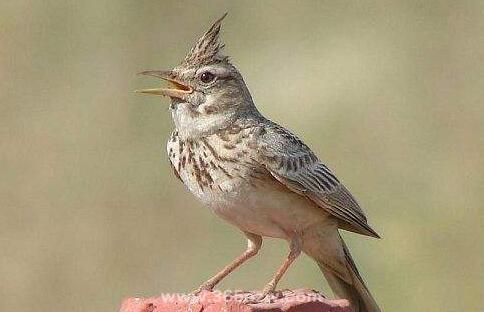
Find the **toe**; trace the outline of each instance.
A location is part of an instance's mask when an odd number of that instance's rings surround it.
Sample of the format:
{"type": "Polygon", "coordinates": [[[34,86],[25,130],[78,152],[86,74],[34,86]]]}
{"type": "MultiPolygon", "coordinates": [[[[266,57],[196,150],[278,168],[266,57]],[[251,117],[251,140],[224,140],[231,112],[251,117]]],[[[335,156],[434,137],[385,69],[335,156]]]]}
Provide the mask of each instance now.
{"type": "Polygon", "coordinates": [[[242,302],[246,304],[255,304],[263,302],[271,302],[278,297],[277,293],[275,291],[275,287],[273,283],[268,283],[260,293],[253,294],[244,298],[242,302]]]}
{"type": "Polygon", "coordinates": [[[272,282],[270,282],[263,288],[262,295],[265,297],[270,294],[274,293],[275,289],[275,284],[272,282]]]}
{"type": "Polygon", "coordinates": [[[197,295],[204,291],[208,291],[210,292],[212,291],[214,286],[210,284],[206,283],[203,284],[198,287],[198,288],[191,292],[192,295],[197,295]]]}

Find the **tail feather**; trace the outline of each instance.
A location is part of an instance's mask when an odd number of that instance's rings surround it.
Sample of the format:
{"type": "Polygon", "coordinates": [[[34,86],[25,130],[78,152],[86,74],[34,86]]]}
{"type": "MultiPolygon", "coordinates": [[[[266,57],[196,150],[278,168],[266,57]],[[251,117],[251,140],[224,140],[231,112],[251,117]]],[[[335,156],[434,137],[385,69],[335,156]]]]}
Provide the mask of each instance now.
{"type": "Polygon", "coordinates": [[[348,299],[356,312],[381,312],[381,311],[365,284],[357,269],[355,264],[344,241],[341,239],[342,244],[345,257],[347,270],[350,274],[351,279],[344,279],[337,273],[320,261],[317,261],[319,266],[335,295],[339,298],[343,298],[348,299]]]}

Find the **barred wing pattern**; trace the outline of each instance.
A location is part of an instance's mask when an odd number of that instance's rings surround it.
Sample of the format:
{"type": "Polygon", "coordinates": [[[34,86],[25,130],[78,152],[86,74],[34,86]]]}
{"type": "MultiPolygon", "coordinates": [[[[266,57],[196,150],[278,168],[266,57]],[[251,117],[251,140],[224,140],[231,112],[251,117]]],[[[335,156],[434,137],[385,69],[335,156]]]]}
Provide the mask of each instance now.
{"type": "Polygon", "coordinates": [[[370,236],[379,238],[378,234],[367,224],[367,220],[362,210],[354,198],[345,187],[325,165],[321,163],[311,150],[299,139],[287,130],[276,124],[271,123],[265,127],[259,138],[261,143],[260,150],[265,166],[274,178],[294,192],[307,197],[340,221],[340,227],[346,230],[370,236]]]}

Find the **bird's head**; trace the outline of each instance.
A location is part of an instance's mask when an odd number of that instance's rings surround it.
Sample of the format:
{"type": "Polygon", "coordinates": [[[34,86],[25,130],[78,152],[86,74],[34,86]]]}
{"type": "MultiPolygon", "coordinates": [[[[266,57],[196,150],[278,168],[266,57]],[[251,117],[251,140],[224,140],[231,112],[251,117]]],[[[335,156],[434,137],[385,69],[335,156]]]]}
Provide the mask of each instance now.
{"type": "Polygon", "coordinates": [[[204,35],[199,38],[182,63],[171,70],[164,71],[160,70],[149,70],[141,72],[140,74],[152,76],[166,80],[170,84],[170,88],[143,89],[136,92],[147,94],[170,97],[172,115],[177,129],[182,136],[189,137],[203,136],[227,127],[240,117],[256,111],[249,92],[239,71],[229,62],[228,57],[221,53],[224,46],[220,41],[219,36],[222,21],[226,14],[219,18],[204,35]]]}

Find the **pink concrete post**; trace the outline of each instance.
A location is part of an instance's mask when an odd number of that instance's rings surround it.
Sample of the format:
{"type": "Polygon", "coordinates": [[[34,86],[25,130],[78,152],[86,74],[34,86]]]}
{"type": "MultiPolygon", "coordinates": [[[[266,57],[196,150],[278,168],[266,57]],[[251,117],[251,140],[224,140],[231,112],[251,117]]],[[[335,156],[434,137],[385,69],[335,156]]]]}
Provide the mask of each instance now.
{"type": "Polygon", "coordinates": [[[142,298],[128,298],[123,301],[119,312],[183,312],[187,311],[196,312],[282,312],[350,312],[352,311],[347,300],[333,300],[327,299],[320,293],[313,290],[305,289],[292,290],[282,290],[279,295],[263,302],[254,304],[244,303],[244,299],[251,298],[259,292],[252,292],[223,293],[218,291],[211,292],[205,291],[196,296],[177,294],[164,294],[158,297],[142,298]]]}

